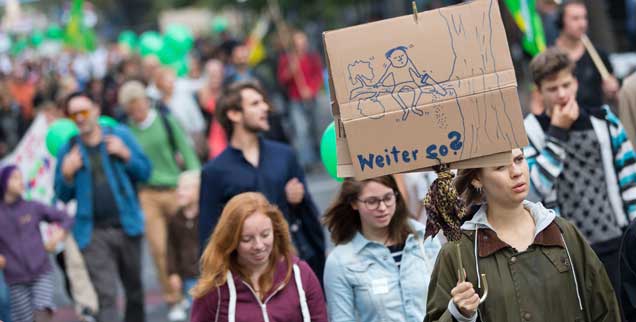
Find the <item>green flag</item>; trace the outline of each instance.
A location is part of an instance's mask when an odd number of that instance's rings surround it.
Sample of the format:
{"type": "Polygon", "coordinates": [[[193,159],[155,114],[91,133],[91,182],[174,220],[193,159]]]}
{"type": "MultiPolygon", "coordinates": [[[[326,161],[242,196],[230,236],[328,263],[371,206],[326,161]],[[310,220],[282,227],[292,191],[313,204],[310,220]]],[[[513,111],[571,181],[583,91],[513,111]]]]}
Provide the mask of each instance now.
{"type": "Polygon", "coordinates": [[[73,0],[69,20],[65,30],[64,40],[66,45],[72,48],[85,51],[93,51],[96,47],[96,37],[93,30],[84,25],[84,21],[83,6],[84,0],[73,0]]]}
{"type": "Polygon", "coordinates": [[[541,18],[536,9],[536,0],[505,0],[506,6],[512,15],[517,25],[523,33],[522,45],[525,51],[531,55],[534,56],[546,49],[545,35],[543,29],[541,18]]]}

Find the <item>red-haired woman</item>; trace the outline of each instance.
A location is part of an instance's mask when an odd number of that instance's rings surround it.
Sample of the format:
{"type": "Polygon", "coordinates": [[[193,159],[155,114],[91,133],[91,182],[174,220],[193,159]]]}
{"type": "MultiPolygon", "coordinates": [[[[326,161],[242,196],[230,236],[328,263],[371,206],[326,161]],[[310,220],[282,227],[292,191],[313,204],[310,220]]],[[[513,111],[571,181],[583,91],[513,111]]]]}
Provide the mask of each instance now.
{"type": "Polygon", "coordinates": [[[282,214],[276,207],[270,204],[262,194],[250,192],[235,196],[227,204],[223,211],[210,241],[206,247],[201,259],[201,277],[192,291],[194,301],[190,322],[243,322],[263,321],[278,322],[327,322],[326,306],[320,284],[314,273],[306,263],[295,256],[290,237],[287,223],[282,214]]]}

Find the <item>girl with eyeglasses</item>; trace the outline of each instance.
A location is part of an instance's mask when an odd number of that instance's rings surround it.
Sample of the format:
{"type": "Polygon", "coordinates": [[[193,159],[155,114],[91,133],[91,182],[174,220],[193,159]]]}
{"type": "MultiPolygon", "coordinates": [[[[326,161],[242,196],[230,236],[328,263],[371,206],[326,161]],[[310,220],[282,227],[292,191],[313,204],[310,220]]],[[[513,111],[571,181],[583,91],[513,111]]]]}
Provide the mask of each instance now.
{"type": "Polygon", "coordinates": [[[424,319],[426,310],[426,296],[430,278],[441,244],[438,239],[424,238],[425,228],[422,224],[410,219],[405,201],[398,193],[398,188],[395,180],[391,175],[360,181],[345,179],[336,200],[325,214],[324,221],[336,246],[327,259],[324,276],[324,284],[327,300],[329,318],[330,322],[349,321],[369,322],[380,321],[415,321],[420,322],[424,319]]]}

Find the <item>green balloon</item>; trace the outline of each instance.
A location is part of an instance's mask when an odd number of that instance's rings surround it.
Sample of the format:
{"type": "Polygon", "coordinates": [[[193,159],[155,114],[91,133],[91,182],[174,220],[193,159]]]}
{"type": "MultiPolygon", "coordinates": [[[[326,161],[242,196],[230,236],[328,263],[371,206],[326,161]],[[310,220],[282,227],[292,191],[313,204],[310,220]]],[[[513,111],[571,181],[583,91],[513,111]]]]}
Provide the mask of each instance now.
{"type": "Polygon", "coordinates": [[[182,58],[171,64],[170,63],[170,67],[174,70],[177,75],[177,76],[182,77],[188,74],[189,70],[189,67],[186,59],[182,58]]]}
{"type": "Polygon", "coordinates": [[[43,33],[40,31],[33,31],[30,38],[30,44],[35,48],[39,48],[42,43],[43,43],[44,39],[45,38],[43,33]]]}
{"type": "Polygon", "coordinates": [[[48,128],[45,140],[46,145],[47,149],[52,156],[57,156],[58,151],[63,145],[67,143],[69,139],[79,133],[78,129],[74,122],[69,119],[63,118],[65,119],[60,119],[52,123],[48,128]]]}
{"type": "Polygon", "coordinates": [[[213,20],[212,27],[213,32],[218,34],[224,32],[226,29],[227,31],[228,23],[228,22],[226,18],[222,17],[218,17],[213,20]]]}
{"type": "Polygon", "coordinates": [[[14,56],[16,56],[22,53],[28,46],[28,40],[24,38],[21,38],[12,43],[12,45],[10,49],[10,53],[14,56]]]}
{"type": "Polygon", "coordinates": [[[116,120],[108,116],[100,116],[98,119],[98,121],[99,125],[104,126],[110,127],[114,127],[119,124],[118,123],[116,120]]]}
{"type": "Polygon", "coordinates": [[[194,43],[194,38],[190,29],[184,26],[178,25],[171,25],[166,29],[164,36],[164,41],[166,45],[176,52],[181,55],[185,54],[191,50],[194,43]]]}
{"type": "Polygon", "coordinates": [[[167,45],[167,44],[164,40],[164,45],[161,49],[157,54],[158,57],[161,63],[165,65],[170,65],[176,62],[184,56],[178,52],[173,48],[167,45]]]}
{"type": "Polygon", "coordinates": [[[57,25],[50,25],[47,29],[45,33],[47,38],[49,39],[56,40],[60,40],[63,38],[64,34],[63,30],[57,25]]]}
{"type": "Polygon", "coordinates": [[[337,168],[336,135],[334,122],[331,122],[324,132],[322,136],[320,148],[320,153],[322,162],[326,169],[329,175],[337,181],[342,182],[344,179],[337,177],[337,168]]]}
{"type": "Polygon", "coordinates": [[[160,34],[154,31],[149,31],[142,34],[139,39],[139,46],[140,54],[145,57],[150,54],[158,54],[159,52],[164,46],[164,42],[160,34]]]}
{"type": "Polygon", "coordinates": [[[135,48],[135,47],[137,43],[137,36],[133,31],[129,30],[124,30],[118,37],[118,43],[121,44],[128,46],[130,48],[135,48]]]}

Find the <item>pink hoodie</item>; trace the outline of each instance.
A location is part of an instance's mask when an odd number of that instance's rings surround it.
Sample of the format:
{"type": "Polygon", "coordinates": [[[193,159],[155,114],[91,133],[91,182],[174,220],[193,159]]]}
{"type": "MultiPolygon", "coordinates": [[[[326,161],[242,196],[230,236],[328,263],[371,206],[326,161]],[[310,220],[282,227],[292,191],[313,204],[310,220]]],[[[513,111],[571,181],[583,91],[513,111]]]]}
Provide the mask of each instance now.
{"type": "Polygon", "coordinates": [[[231,281],[212,291],[203,297],[195,300],[192,307],[191,322],[303,322],[324,322],[328,321],[323,293],[318,279],[307,263],[295,257],[293,258],[294,268],[290,281],[286,284],[282,284],[286,273],[286,262],[280,262],[277,266],[274,275],[274,287],[267,295],[263,304],[257,297],[248,284],[239,278],[237,274],[233,274],[231,281]]]}

